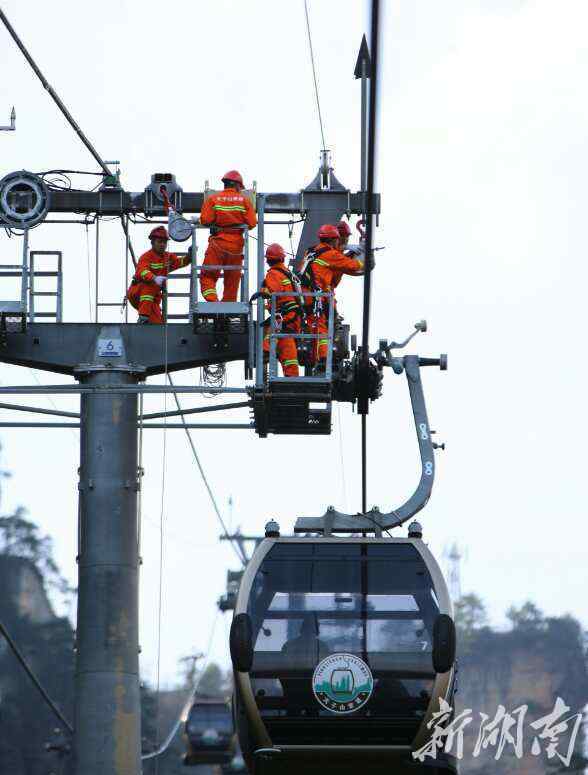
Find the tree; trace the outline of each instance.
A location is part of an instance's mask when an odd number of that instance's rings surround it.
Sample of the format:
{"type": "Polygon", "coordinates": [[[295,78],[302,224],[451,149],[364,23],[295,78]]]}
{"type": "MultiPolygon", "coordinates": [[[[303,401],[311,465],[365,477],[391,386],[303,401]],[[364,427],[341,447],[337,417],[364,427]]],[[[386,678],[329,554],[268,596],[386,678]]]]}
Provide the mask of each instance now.
{"type": "Polygon", "coordinates": [[[519,609],[512,605],[505,614],[510,621],[514,630],[529,633],[545,630],[546,626],[544,615],[536,605],[530,601],[526,601],[519,609]]]}
{"type": "Polygon", "coordinates": [[[61,575],[58,567],[53,558],[53,543],[50,537],[41,535],[37,525],[25,519],[26,510],[20,506],[12,515],[0,517],[0,555],[10,556],[30,560],[42,575],[48,586],[67,596],[75,591],[61,575]]]}
{"type": "Polygon", "coordinates": [[[210,663],[197,681],[197,690],[198,694],[214,696],[220,696],[223,694],[224,684],[222,671],[216,663],[210,663]]]}
{"type": "Polygon", "coordinates": [[[471,593],[461,597],[454,605],[455,611],[455,620],[456,626],[460,631],[460,635],[471,636],[476,631],[487,625],[488,618],[485,605],[479,596],[471,593]]]}

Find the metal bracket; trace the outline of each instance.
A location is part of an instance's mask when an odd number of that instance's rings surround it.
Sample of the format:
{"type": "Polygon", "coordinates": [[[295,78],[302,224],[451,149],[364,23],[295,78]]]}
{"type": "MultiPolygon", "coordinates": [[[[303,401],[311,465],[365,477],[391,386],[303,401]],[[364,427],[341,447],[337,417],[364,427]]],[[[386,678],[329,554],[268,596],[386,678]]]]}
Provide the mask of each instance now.
{"type": "Polygon", "coordinates": [[[298,518],[294,528],[294,533],[321,533],[328,535],[335,533],[366,532],[377,532],[400,526],[412,517],[426,505],[431,495],[435,472],[434,450],[428,421],[420,371],[421,365],[442,365],[447,363],[443,358],[437,359],[420,358],[416,354],[397,359],[401,363],[407,379],[421,461],[421,474],[417,487],[409,499],[397,509],[384,513],[375,508],[366,514],[344,514],[331,509],[322,517],[298,518]]]}

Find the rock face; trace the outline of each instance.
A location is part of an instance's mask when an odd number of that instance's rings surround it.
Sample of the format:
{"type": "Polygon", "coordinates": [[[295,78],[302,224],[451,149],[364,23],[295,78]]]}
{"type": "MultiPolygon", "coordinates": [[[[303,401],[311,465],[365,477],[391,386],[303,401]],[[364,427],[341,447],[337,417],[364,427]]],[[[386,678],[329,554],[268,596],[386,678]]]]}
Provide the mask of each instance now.
{"type": "Polygon", "coordinates": [[[42,577],[34,564],[29,560],[17,557],[7,556],[0,556],[0,588],[2,589],[3,605],[10,606],[19,617],[29,619],[32,624],[45,624],[55,619],[55,614],[47,596],[42,577]]]}
{"type": "MultiPolygon", "coordinates": [[[[31,560],[9,555],[0,555],[0,617],[33,671],[65,715],[71,719],[73,715],[73,631],[67,619],[56,616],[45,590],[43,576],[31,560]]],[[[70,772],[71,762],[59,759],[59,754],[47,753],[44,744],[61,739],[62,735],[54,733],[58,723],[41,698],[3,639],[0,637],[0,772],[12,775],[45,775],[49,772],[61,772],[65,775],[70,772]]]]}
{"type": "Polygon", "coordinates": [[[514,775],[543,775],[556,771],[583,772],[586,764],[583,760],[584,742],[583,726],[577,717],[588,701],[588,675],[581,631],[577,622],[569,617],[547,620],[535,629],[497,633],[486,628],[466,638],[459,661],[458,692],[456,699],[456,716],[468,709],[472,720],[464,729],[464,752],[460,769],[461,775],[514,775]],[[550,758],[547,749],[552,741],[543,724],[537,729],[530,725],[553,712],[559,696],[569,709],[552,722],[551,728],[568,718],[567,729],[554,733],[558,738],[550,758]],[[557,753],[564,757],[571,756],[570,766],[565,768],[557,753]],[[574,744],[570,748],[575,723],[579,724],[574,744]],[[475,747],[481,733],[480,744],[475,747]]]}

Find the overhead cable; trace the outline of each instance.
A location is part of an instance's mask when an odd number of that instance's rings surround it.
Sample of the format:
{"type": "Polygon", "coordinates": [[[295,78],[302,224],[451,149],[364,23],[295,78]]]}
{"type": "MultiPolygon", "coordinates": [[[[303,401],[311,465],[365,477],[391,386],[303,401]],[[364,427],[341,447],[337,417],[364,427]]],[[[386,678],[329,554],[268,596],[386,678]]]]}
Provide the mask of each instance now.
{"type": "Polygon", "coordinates": [[[53,702],[33,671],[28,664],[22,653],[16,644],[12,639],[3,623],[0,620],[0,632],[3,636],[8,644],[14,655],[23,668],[42,697],[54,714],[66,728],[70,734],[73,734],[73,727],[65,717],[54,702],[53,702]]]}
{"type": "MultiPolygon", "coordinates": [[[[219,509],[215,498],[204,471],[194,444],[190,430],[187,426],[177,394],[175,391],[173,394],[178,411],[181,413],[181,418],[193,455],[195,461],[200,473],[201,477],[209,496],[215,512],[220,523],[224,533],[243,566],[247,565],[247,559],[238,545],[230,539],[230,535],[228,531],[219,509]]],[[[175,386],[171,376],[168,372],[167,376],[170,386],[175,386]]]]}
{"type": "MultiPolygon", "coordinates": [[[[360,372],[362,376],[361,395],[357,405],[361,418],[362,480],[362,511],[365,515],[367,509],[367,415],[369,404],[367,393],[369,362],[369,335],[371,292],[371,275],[373,264],[373,252],[375,217],[369,212],[367,218],[364,280],[362,344],[360,356],[360,372]]],[[[371,60],[372,64],[370,81],[367,144],[367,184],[366,201],[371,212],[375,186],[375,168],[377,155],[378,77],[380,6],[379,0],[371,0],[371,60]]]]}
{"type": "Polygon", "coordinates": [[[216,615],[213,621],[204,662],[199,676],[194,686],[190,691],[177,719],[163,743],[154,751],[141,756],[142,761],[158,757],[166,751],[175,737],[183,720],[185,720],[190,709],[193,704],[203,676],[209,663],[211,649],[220,610],[217,609],[216,615]]]}
{"type": "Polygon", "coordinates": [[[311,33],[308,9],[308,4],[307,0],[304,0],[305,13],[307,30],[313,77],[315,96],[316,99],[318,116],[322,141],[322,149],[326,150],[324,130],[320,103],[314,56],[311,33]]]}
{"type": "Polygon", "coordinates": [[[39,79],[71,126],[102,169],[106,175],[112,175],[111,171],[102,159],[95,148],[83,132],[63,102],[52,87],[48,82],[28,51],[5,15],[4,11],[0,7],[0,18],[4,24],[9,33],[39,79]]]}

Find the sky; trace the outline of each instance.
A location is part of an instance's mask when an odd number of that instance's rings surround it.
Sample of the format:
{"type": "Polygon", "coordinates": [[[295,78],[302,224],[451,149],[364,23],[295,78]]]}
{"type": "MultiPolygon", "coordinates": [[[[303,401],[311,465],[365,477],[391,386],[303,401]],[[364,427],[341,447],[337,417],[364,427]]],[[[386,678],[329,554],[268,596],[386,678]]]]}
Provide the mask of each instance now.
{"type": "MultiPolygon", "coordinates": [[[[420,518],[425,538],[442,564],[445,549],[456,540],[463,552],[461,587],[484,598],[493,624],[505,627],[504,610],[531,598],[548,615],[574,614],[588,627],[584,485],[587,368],[583,360],[587,279],[585,222],[588,49],[585,42],[588,8],[585,2],[540,0],[385,0],[378,183],[382,201],[371,320],[372,349],[379,338],[402,339],[422,317],[430,326],[407,350],[427,355],[449,354],[449,371],[425,370],[424,380],[430,423],[448,447],[438,455],[435,490],[420,518]]],[[[142,191],[153,172],[172,171],[184,190],[202,190],[206,179],[215,184],[226,169],[237,168],[262,191],[298,191],[315,176],[321,142],[313,90],[302,0],[161,4],[147,0],[105,1],[91,5],[60,0],[34,6],[6,0],[1,5],[49,80],[104,158],[120,160],[124,187],[142,191]]],[[[237,566],[230,547],[218,541],[220,530],[183,433],[169,430],[163,451],[163,432],[145,433],[141,581],[141,668],[144,679],[170,685],[177,681],[179,657],[211,648],[211,657],[227,665],[229,617],[215,614],[215,601],[224,592],[226,568],[237,566]],[[157,648],[160,519],[164,518],[162,641],[157,648]]],[[[195,442],[211,485],[228,521],[248,532],[260,532],[271,516],[289,533],[296,517],[322,514],[328,505],[355,512],[360,506],[360,423],[348,404],[334,410],[334,432],[329,438],[275,437],[263,440],[246,431],[194,431],[195,442]]],[[[3,465],[13,472],[2,493],[4,512],[22,503],[52,541],[63,573],[75,584],[78,431],[3,430],[3,465]]],[[[357,0],[308,0],[325,134],[337,177],[354,192],[359,188],[359,84],[352,75],[365,21],[365,6],[357,0]]],[[[0,134],[0,176],[19,169],[97,169],[6,33],[0,28],[0,70],[11,75],[0,83],[0,124],[7,123],[13,103],[17,112],[17,132],[0,134]]],[[[371,408],[368,427],[369,505],[395,509],[412,493],[419,475],[418,454],[405,379],[386,372],[383,397],[371,408]]],[[[87,322],[94,291],[94,232],[83,227],[44,225],[31,232],[31,248],[64,251],[64,319],[87,322]]],[[[124,246],[117,223],[102,227],[99,291],[101,300],[118,301],[125,291],[124,246]]],[[[361,283],[350,278],[342,285],[338,305],[358,333],[361,319],[361,283]]],[[[62,382],[64,377],[0,365],[1,385],[62,382]]],[[[18,261],[20,242],[1,237],[1,262],[18,261]]],[[[36,402],[75,410],[78,399],[54,397],[36,402]]],[[[136,227],[132,235],[137,251],[147,249],[145,227],[136,227]]],[[[242,385],[241,368],[229,368],[230,384],[242,385]]],[[[182,384],[198,384],[197,371],[182,373],[182,384]]],[[[269,230],[268,239],[287,242],[284,231],[269,230]]],[[[161,398],[148,397],[145,410],[164,406],[161,398]]],[[[225,419],[243,422],[247,415],[236,409],[225,419]]],[[[183,397],[185,407],[207,402],[183,397]]],[[[118,309],[103,319],[120,321],[118,309]]]]}

